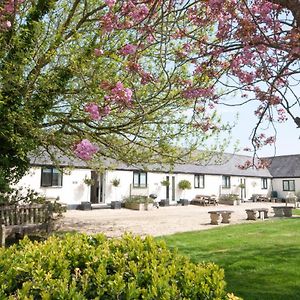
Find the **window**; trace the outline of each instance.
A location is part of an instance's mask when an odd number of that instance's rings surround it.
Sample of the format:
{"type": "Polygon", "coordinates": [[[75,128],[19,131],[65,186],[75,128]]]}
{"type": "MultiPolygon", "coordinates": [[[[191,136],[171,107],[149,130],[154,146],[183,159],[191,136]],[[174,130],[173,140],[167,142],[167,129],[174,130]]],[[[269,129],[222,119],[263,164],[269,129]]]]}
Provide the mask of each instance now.
{"type": "Polygon", "coordinates": [[[133,187],[136,187],[143,188],[147,187],[147,173],[145,172],[133,172],[133,187]]]}
{"type": "Polygon", "coordinates": [[[268,179],[266,178],[262,178],[261,183],[261,189],[267,189],[268,187],[268,179]]]}
{"type": "Polygon", "coordinates": [[[231,187],[230,180],[230,176],[227,176],[223,175],[222,178],[222,188],[229,188],[231,187]]]}
{"type": "Polygon", "coordinates": [[[283,191],[295,191],[295,180],[283,180],[283,191]]]}
{"type": "Polygon", "coordinates": [[[58,186],[62,186],[62,175],[61,171],[55,168],[51,167],[43,167],[41,170],[41,186],[43,187],[58,186]]]}
{"type": "Polygon", "coordinates": [[[205,186],[204,179],[204,175],[196,174],[194,176],[194,188],[204,188],[205,186]]]}

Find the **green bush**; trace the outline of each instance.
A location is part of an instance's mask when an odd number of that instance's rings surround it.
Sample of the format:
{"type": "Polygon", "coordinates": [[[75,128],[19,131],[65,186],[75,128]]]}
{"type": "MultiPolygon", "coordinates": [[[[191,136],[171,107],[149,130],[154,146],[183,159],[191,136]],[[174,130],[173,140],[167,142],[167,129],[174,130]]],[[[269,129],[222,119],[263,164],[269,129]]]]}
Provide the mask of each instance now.
{"type": "Polygon", "coordinates": [[[191,185],[190,181],[186,180],[181,180],[178,184],[179,189],[183,190],[190,189],[191,189],[191,185]]]}
{"type": "Polygon", "coordinates": [[[223,194],[220,196],[220,200],[230,201],[237,200],[239,199],[239,195],[235,194],[223,194]]]}
{"type": "Polygon", "coordinates": [[[0,249],[0,299],[81,299],[210,299],[233,299],[231,294],[226,295],[223,270],[214,264],[194,264],[187,259],[167,249],[165,243],[161,241],[157,242],[150,237],[143,238],[126,235],[121,239],[106,239],[103,235],[89,236],[81,234],[68,234],[61,238],[54,236],[43,242],[31,242],[27,237],[18,244],[6,249],[0,249]]]}

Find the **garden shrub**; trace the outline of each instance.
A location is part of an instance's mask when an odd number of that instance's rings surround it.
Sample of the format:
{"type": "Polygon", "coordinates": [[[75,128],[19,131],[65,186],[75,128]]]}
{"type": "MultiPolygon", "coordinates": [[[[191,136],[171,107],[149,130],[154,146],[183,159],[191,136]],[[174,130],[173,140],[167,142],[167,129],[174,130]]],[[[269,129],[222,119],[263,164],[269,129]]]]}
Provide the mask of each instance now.
{"type": "Polygon", "coordinates": [[[0,249],[0,299],[70,299],[74,300],[91,299],[217,299],[232,299],[232,295],[226,294],[223,270],[213,263],[203,264],[194,264],[186,258],[167,248],[164,242],[155,240],[149,236],[144,239],[127,235],[120,239],[107,239],[102,235],[90,236],[82,234],[68,234],[63,237],[53,236],[43,242],[31,242],[27,237],[18,244],[5,249],[0,249]]]}

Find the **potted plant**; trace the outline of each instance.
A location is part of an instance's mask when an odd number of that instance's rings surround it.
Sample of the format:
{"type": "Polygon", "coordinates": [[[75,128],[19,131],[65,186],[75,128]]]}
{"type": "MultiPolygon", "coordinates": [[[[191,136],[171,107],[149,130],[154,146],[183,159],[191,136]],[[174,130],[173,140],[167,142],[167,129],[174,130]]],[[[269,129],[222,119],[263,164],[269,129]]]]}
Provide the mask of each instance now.
{"type": "MultiPolygon", "coordinates": [[[[116,192],[117,187],[120,185],[120,179],[115,178],[115,179],[112,180],[111,183],[114,188],[114,198],[117,198],[116,195],[117,190],[116,192]]],[[[111,208],[114,209],[120,209],[121,207],[121,201],[117,200],[111,202],[111,208]]]]}
{"type": "Polygon", "coordinates": [[[161,181],[161,185],[167,187],[170,185],[170,181],[166,180],[162,180],[164,181],[161,181]]]}
{"type": "Polygon", "coordinates": [[[95,182],[92,178],[85,177],[83,181],[86,185],[90,186],[96,183],[95,182]]]}
{"type": "MultiPolygon", "coordinates": [[[[178,184],[178,188],[182,190],[184,195],[185,190],[190,189],[191,189],[191,185],[190,181],[186,180],[181,180],[178,184]]],[[[180,199],[180,202],[183,206],[188,205],[188,199],[180,199]]]]}
{"type": "Polygon", "coordinates": [[[244,189],[246,187],[244,183],[241,183],[237,186],[241,189],[244,189]]]}
{"type": "Polygon", "coordinates": [[[120,179],[115,178],[115,180],[114,178],[111,182],[114,187],[118,187],[120,183],[120,179]]]}

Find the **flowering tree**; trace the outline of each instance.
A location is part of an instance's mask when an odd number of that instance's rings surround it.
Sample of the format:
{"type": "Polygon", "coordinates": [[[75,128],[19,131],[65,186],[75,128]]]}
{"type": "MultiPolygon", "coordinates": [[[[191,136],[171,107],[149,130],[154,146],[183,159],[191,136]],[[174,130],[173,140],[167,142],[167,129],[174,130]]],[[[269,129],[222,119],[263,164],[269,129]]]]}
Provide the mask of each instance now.
{"type": "MultiPolygon", "coordinates": [[[[131,163],[158,162],[173,162],[202,145],[207,138],[215,135],[227,127],[222,127],[212,105],[207,110],[204,101],[202,107],[196,109],[196,99],[192,91],[182,92],[191,85],[191,77],[187,64],[182,64],[175,51],[169,52],[168,45],[162,36],[172,31],[172,25],[159,20],[166,14],[153,2],[141,3],[91,0],[87,1],[72,0],[39,0],[33,1],[5,0],[0,2],[0,164],[2,186],[20,178],[28,167],[28,153],[33,150],[44,148],[54,157],[58,149],[68,155],[74,155],[90,163],[101,163],[100,159],[107,157],[131,163]],[[189,148],[179,149],[174,144],[183,139],[189,148]],[[161,27],[160,31],[155,32],[150,29],[157,25],[161,27]]],[[[207,93],[208,80],[201,80],[197,85],[200,93],[207,93]]],[[[175,21],[175,16],[172,11],[169,18],[175,21]]],[[[169,48],[177,48],[177,44],[169,48]]]]}
{"type": "MultiPolygon", "coordinates": [[[[196,58],[194,73],[205,74],[209,77],[211,85],[218,91],[218,103],[229,106],[245,105],[249,103],[256,103],[256,108],[254,113],[257,117],[257,122],[253,126],[253,130],[251,134],[252,149],[255,157],[262,146],[275,143],[276,139],[276,125],[285,121],[289,117],[293,119],[299,128],[300,123],[299,112],[299,78],[300,68],[299,64],[300,52],[300,2],[296,0],[279,0],[271,1],[259,0],[245,1],[227,0],[223,1],[217,0],[210,0],[205,2],[201,1],[186,8],[187,17],[193,25],[200,27],[211,25],[213,35],[209,33],[205,36],[197,36],[192,29],[185,27],[183,35],[189,39],[188,44],[191,49],[196,49],[196,54],[182,50],[186,59],[196,58]],[[273,127],[273,134],[267,135],[263,129],[273,127]],[[240,97],[236,97],[236,91],[240,91],[240,97]]],[[[258,167],[265,167],[266,161],[260,160],[258,167]]],[[[248,167],[254,165],[254,160],[246,163],[244,167],[248,167]]]]}
{"type": "Polygon", "coordinates": [[[258,117],[251,136],[254,153],[264,145],[275,142],[275,135],[268,136],[260,130],[265,123],[274,126],[290,117],[299,125],[299,97],[296,89],[299,83],[300,32],[300,8],[298,0],[273,1],[259,0],[214,0],[198,1],[150,0],[144,1],[89,0],[85,1],[75,0],[45,1],[5,0],[0,3],[0,81],[0,112],[3,117],[0,122],[0,158],[3,177],[7,179],[18,170],[20,175],[28,167],[27,152],[42,146],[50,152],[53,145],[65,152],[73,153],[86,161],[96,156],[109,157],[129,162],[168,161],[176,159],[182,155],[173,147],[174,141],[184,137],[191,142],[191,150],[201,146],[208,137],[226,129],[220,122],[216,114],[219,105],[235,106],[258,103],[254,113],[258,117]],[[240,91],[240,97],[234,96],[240,91]]]}

